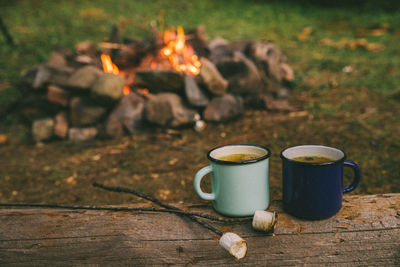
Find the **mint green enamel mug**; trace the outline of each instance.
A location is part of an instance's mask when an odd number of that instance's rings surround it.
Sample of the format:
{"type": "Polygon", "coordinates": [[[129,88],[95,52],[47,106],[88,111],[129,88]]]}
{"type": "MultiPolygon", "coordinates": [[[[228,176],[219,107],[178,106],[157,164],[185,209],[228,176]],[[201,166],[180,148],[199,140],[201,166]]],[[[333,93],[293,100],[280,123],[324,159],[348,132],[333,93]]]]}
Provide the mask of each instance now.
{"type": "Polygon", "coordinates": [[[247,144],[235,144],[216,147],[208,152],[207,157],[210,161],[210,165],[202,168],[196,174],[194,178],[194,189],[200,198],[212,201],[214,209],[218,212],[222,214],[235,217],[244,216],[252,216],[256,210],[264,210],[268,208],[269,204],[269,158],[271,154],[269,149],[263,146],[247,144]],[[211,193],[206,193],[202,191],[200,184],[203,177],[211,172],[211,193]],[[232,155],[244,155],[252,154],[254,157],[246,159],[237,160],[233,159],[232,155]]]}

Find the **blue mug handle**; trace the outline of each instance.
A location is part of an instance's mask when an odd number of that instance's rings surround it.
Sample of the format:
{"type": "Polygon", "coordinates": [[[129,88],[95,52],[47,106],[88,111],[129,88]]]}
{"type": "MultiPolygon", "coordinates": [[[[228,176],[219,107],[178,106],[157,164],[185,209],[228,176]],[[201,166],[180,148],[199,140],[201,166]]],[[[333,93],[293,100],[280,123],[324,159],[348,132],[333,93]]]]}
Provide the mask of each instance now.
{"type": "Polygon", "coordinates": [[[343,189],[343,193],[347,193],[352,191],[358,186],[361,177],[360,170],[357,164],[352,161],[346,161],[348,160],[344,161],[344,166],[347,166],[352,168],[354,172],[354,177],[353,181],[349,186],[345,186],[343,189]]]}

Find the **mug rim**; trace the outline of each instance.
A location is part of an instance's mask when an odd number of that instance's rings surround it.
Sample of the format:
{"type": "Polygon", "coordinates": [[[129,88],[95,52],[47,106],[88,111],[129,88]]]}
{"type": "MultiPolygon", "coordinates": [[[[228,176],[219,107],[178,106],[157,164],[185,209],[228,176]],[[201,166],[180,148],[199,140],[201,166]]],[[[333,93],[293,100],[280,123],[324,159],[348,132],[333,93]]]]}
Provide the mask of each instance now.
{"type": "Polygon", "coordinates": [[[211,161],[215,163],[227,165],[238,165],[254,163],[261,161],[270,157],[271,153],[270,149],[266,147],[261,145],[251,144],[230,144],[226,145],[223,145],[215,147],[208,152],[207,154],[207,158],[211,161]],[[216,150],[224,147],[228,147],[231,146],[247,146],[256,147],[265,150],[267,153],[265,155],[255,159],[239,161],[227,161],[221,160],[211,157],[211,153],[216,150]]]}
{"type": "Polygon", "coordinates": [[[321,145],[316,145],[310,144],[312,145],[296,145],[288,147],[287,147],[281,151],[280,156],[282,160],[285,160],[291,163],[299,165],[308,166],[326,166],[333,165],[344,162],[346,158],[346,154],[340,149],[333,147],[321,145]],[[289,149],[295,148],[298,147],[319,147],[323,148],[334,149],[340,151],[344,155],[339,159],[327,162],[306,162],[298,161],[288,158],[283,155],[284,152],[289,149]]]}

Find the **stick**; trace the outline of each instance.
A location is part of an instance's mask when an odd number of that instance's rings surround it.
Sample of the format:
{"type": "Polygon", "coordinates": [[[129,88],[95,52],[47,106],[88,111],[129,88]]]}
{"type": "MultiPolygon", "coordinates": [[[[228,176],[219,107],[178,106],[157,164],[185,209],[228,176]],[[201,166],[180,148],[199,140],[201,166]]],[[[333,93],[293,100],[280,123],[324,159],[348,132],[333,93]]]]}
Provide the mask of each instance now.
{"type": "Polygon", "coordinates": [[[108,49],[123,49],[127,50],[131,49],[128,45],[116,43],[105,42],[101,42],[100,44],[101,48],[108,49]]]}
{"type": "Polygon", "coordinates": [[[80,206],[74,205],[52,204],[32,203],[0,203],[0,207],[30,207],[53,208],[67,209],[78,210],[104,210],[115,211],[130,212],[134,211],[145,212],[165,212],[179,214],[189,216],[196,216],[215,221],[230,222],[231,221],[218,218],[210,215],[193,212],[187,212],[182,210],[162,209],[158,209],[153,207],[147,208],[140,208],[118,207],[91,206],[87,205],[80,206]]]}
{"type": "MultiPolygon", "coordinates": [[[[165,204],[160,201],[156,199],[139,192],[130,189],[119,187],[110,187],[94,182],[93,186],[106,190],[116,192],[120,192],[132,194],[134,195],[150,201],[162,207],[173,210],[178,210],[182,211],[182,210],[178,208],[171,205],[165,204]]],[[[220,236],[222,236],[223,232],[217,229],[211,225],[200,220],[194,216],[192,215],[185,215],[193,221],[197,223],[215,233],[220,236]]]]}
{"type": "Polygon", "coordinates": [[[7,43],[11,46],[14,46],[15,44],[12,37],[11,36],[8,31],[7,28],[3,22],[2,18],[0,16],[0,28],[3,34],[6,39],[7,43]]]}

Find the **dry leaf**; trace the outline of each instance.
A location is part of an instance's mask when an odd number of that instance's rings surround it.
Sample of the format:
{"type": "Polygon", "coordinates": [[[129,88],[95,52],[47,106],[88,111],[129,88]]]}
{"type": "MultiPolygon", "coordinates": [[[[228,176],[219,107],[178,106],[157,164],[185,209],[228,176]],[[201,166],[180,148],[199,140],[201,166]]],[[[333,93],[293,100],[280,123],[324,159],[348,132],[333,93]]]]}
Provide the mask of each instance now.
{"type": "Polygon", "coordinates": [[[319,44],[323,45],[332,46],[334,45],[334,43],[331,39],[325,38],[323,40],[322,38],[319,42],[319,44]]]}
{"type": "Polygon", "coordinates": [[[0,134],[0,144],[6,144],[8,141],[8,136],[3,134],[0,134]]]}
{"type": "Polygon", "coordinates": [[[86,9],[80,10],[80,16],[86,18],[99,18],[104,17],[105,14],[103,10],[98,8],[88,8],[90,9],[86,9]]]}
{"type": "Polygon", "coordinates": [[[74,176],[70,176],[70,177],[65,178],[64,181],[69,184],[73,186],[75,186],[77,183],[74,176]]]}
{"type": "Polygon", "coordinates": [[[154,179],[158,179],[160,175],[157,173],[151,173],[151,177],[154,179]]]}
{"type": "Polygon", "coordinates": [[[390,27],[390,26],[387,22],[379,27],[372,28],[368,29],[357,29],[356,31],[356,35],[359,36],[381,36],[385,34],[386,34],[390,27]]]}
{"type": "Polygon", "coordinates": [[[302,31],[302,32],[297,35],[297,38],[302,41],[306,40],[311,33],[312,33],[313,29],[310,27],[305,27],[302,31]]]}
{"type": "Polygon", "coordinates": [[[289,117],[301,117],[308,116],[309,114],[309,112],[307,111],[294,111],[296,112],[291,112],[289,113],[289,117]]]}
{"type": "Polygon", "coordinates": [[[375,43],[371,43],[367,45],[366,49],[369,51],[375,52],[382,51],[383,49],[383,45],[382,45],[375,43]]]}
{"type": "Polygon", "coordinates": [[[335,43],[335,42],[329,39],[323,39],[319,41],[319,44],[334,47],[339,49],[344,48],[349,48],[353,50],[357,48],[364,48],[369,51],[376,52],[383,50],[383,46],[380,44],[374,43],[370,43],[365,39],[361,38],[361,39],[348,40],[344,39],[339,41],[335,43]]]}
{"type": "Polygon", "coordinates": [[[93,161],[97,161],[101,159],[101,156],[102,155],[98,154],[92,157],[92,159],[93,161]]]}
{"type": "Polygon", "coordinates": [[[168,194],[169,196],[171,192],[170,190],[166,190],[160,189],[159,191],[159,195],[162,200],[167,200],[168,196],[168,194]]]}
{"type": "Polygon", "coordinates": [[[171,159],[168,163],[170,165],[175,165],[178,161],[178,159],[176,158],[171,159]]]}
{"type": "Polygon", "coordinates": [[[294,108],[289,102],[287,99],[274,99],[267,97],[265,97],[265,105],[268,110],[275,111],[293,111],[294,109],[294,108]]]}

